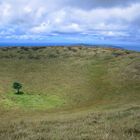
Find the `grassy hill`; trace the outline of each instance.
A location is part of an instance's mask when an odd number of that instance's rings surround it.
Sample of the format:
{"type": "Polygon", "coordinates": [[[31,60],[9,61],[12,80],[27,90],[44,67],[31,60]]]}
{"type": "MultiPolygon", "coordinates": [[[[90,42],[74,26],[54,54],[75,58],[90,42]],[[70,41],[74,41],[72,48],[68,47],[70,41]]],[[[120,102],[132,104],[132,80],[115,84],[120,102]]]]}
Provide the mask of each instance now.
{"type": "Polygon", "coordinates": [[[140,135],[140,124],[139,126],[140,114],[140,53],[125,50],[109,48],[92,48],[80,47],[38,47],[28,48],[24,47],[4,48],[0,48],[0,120],[2,120],[0,128],[0,137],[2,140],[7,139],[13,140],[30,139],[38,139],[42,140],[49,139],[105,139],[117,140],[122,138],[127,140],[130,139],[137,139],[140,135]],[[12,83],[17,81],[23,84],[23,95],[16,95],[14,90],[12,88],[12,83]],[[63,135],[59,135],[61,131],[63,135]],[[118,122],[118,125],[113,124],[118,122]]]}

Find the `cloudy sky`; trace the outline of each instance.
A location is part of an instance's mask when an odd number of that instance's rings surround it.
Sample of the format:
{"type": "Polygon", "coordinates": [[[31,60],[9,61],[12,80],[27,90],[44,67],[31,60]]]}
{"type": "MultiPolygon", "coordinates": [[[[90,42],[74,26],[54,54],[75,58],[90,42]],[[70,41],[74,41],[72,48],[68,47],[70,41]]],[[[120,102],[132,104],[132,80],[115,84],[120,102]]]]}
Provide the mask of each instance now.
{"type": "Polygon", "coordinates": [[[140,0],[0,0],[0,41],[15,41],[24,42],[28,41],[51,42],[55,41],[58,42],[77,42],[81,43],[84,42],[109,41],[121,41],[140,42],[140,0]]]}

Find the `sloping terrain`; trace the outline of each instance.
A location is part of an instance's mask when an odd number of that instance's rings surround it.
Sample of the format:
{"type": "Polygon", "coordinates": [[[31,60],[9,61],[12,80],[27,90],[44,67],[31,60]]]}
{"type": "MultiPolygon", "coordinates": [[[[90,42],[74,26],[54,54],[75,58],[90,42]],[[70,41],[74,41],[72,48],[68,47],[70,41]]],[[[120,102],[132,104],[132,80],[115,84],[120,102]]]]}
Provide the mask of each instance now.
{"type": "Polygon", "coordinates": [[[140,132],[140,128],[139,124],[140,116],[140,53],[125,50],[109,48],[92,48],[80,47],[39,47],[27,48],[23,47],[5,48],[0,48],[0,118],[1,122],[0,133],[0,138],[4,140],[41,139],[39,140],[50,139],[108,139],[115,140],[123,138],[124,139],[138,139],[140,132]],[[12,88],[12,84],[16,81],[22,83],[24,95],[16,95],[14,90],[12,88]],[[118,122],[118,125],[113,124],[118,122]]]}

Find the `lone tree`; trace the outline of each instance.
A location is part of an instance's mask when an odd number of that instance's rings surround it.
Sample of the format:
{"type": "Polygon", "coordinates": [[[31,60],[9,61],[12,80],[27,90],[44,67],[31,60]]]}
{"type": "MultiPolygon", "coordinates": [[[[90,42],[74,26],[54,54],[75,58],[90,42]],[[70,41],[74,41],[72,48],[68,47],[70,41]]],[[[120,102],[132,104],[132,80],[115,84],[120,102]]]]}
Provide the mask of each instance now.
{"type": "Polygon", "coordinates": [[[13,87],[16,91],[17,90],[16,94],[20,94],[20,89],[22,88],[22,84],[17,82],[15,82],[13,83],[13,87]]]}

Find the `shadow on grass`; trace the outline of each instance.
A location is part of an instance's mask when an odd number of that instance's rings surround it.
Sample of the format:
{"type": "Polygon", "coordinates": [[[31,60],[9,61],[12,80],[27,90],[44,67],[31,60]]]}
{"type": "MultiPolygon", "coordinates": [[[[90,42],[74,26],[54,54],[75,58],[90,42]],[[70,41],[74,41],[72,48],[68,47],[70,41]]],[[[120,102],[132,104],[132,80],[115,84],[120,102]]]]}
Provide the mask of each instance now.
{"type": "Polygon", "coordinates": [[[21,91],[19,92],[14,93],[17,95],[23,95],[25,93],[21,91]]]}

